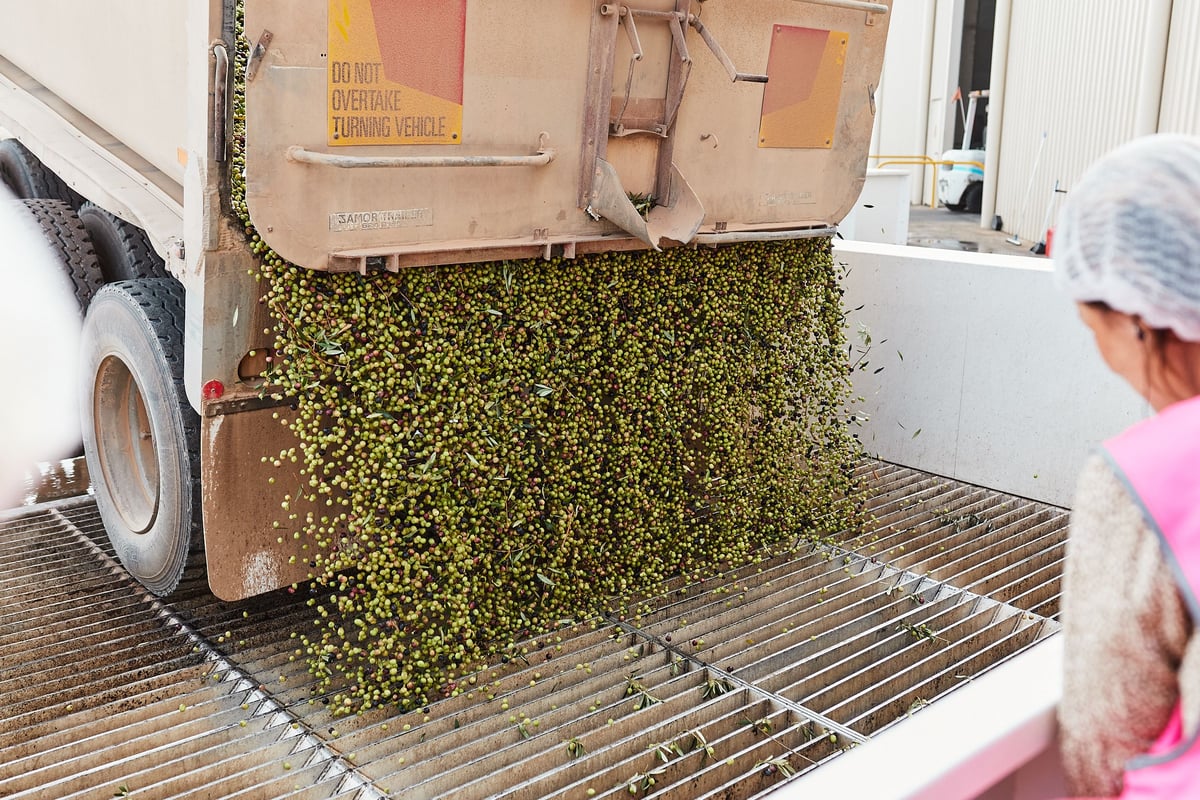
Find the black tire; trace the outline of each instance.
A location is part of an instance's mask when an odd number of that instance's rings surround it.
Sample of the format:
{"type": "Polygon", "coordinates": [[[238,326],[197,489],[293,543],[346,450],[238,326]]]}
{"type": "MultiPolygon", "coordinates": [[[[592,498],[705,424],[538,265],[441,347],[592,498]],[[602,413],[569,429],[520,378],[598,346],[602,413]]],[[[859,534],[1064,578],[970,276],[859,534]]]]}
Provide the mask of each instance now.
{"type": "Polygon", "coordinates": [[[83,202],[83,198],[75,192],[56,174],[44,166],[25,146],[15,139],[0,140],[0,178],[19,199],[41,199],[62,200],[77,209],[83,202]]]}
{"type": "Polygon", "coordinates": [[[85,228],[74,210],[63,200],[27,199],[22,201],[39,226],[69,279],[79,305],[81,315],[85,313],[92,298],[104,282],[98,258],[85,228]]]}
{"type": "Polygon", "coordinates": [[[105,282],[170,277],[163,260],[154,250],[145,232],[140,228],[90,202],[86,202],[80,208],[77,214],[86,229],[97,254],[105,282]]]}
{"type": "Polygon", "coordinates": [[[983,187],[982,182],[972,182],[966,188],[960,200],[959,210],[966,213],[977,214],[981,213],[983,187]]]}
{"type": "Polygon", "coordinates": [[[170,278],[119,282],[104,287],[94,299],[84,323],[81,356],[81,406],[84,447],[99,510],[112,545],[125,568],[153,593],[164,597],[176,588],[187,567],[202,562],[199,474],[199,417],[187,402],[183,381],[184,322],[184,289],[176,280],[170,278]]]}

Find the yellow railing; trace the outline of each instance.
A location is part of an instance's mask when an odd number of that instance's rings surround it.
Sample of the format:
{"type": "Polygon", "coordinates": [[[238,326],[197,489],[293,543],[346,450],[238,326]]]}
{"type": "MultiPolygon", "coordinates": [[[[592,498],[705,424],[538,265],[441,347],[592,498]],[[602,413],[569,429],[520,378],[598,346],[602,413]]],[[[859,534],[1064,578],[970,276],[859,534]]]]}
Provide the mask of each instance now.
{"type": "MultiPolygon", "coordinates": [[[[982,171],[986,166],[982,163],[975,161],[969,161],[938,159],[923,155],[869,155],[870,159],[883,159],[875,165],[880,168],[892,165],[916,165],[937,167],[944,164],[953,165],[965,165],[977,167],[982,171]]],[[[938,183],[936,171],[932,183],[929,207],[934,208],[938,207],[937,194],[938,183]]]]}

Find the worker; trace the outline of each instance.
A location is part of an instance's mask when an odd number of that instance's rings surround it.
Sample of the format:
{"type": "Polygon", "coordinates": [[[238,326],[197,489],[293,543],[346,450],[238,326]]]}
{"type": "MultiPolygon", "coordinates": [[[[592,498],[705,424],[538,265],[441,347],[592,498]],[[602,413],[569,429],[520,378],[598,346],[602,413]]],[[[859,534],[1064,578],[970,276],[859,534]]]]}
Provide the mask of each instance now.
{"type": "Polygon", "coordinates": [[[1158,134],[1128,143],[1096,163],[1073,189],[1062,211],[1054,252],[1058,279],[1076,305],[1106,364],[1147,401],[1147,418],[1109,441],[1086,464],[1079,479],[1072,515],[1062,602],[1065,659],[1063,696],[1059,714],[1061,745],[1068,788],[1075,796],[1141,798],[1200,798],[1200,637],[1197,633],[1200,590],[1200,138],[1158,134]]]}
{"type": "Polygon", "coordinates": [[[80,311],[66,276],[29,211],[0,182],[0,240],[6,249],[0,263],[0,373],[7,381],[0,395],[0,510],[19,504],[26,490],[25,477],[38,463],[70,455],[79,440],[78,354],[81,328],[80,311]]]}

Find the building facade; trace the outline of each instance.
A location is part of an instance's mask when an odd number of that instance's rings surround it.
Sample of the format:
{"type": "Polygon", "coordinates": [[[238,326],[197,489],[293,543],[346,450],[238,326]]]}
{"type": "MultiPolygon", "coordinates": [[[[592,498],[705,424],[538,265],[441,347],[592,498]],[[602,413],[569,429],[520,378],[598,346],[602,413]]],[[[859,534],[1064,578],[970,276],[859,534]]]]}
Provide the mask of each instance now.
{"type": "MultiPolygon", "coordinates": [[[[975,123],[984,130],[987,155],[981,224],[987,226],[999,214],[1005,230],[1028,242],[1042,240],[1063,195],[1054,193],[1055,183],[1067,192],[1091,163],[1111,149],[1133,138],[1157,132],[1200,133],[1200,0],[1091,0],[1084,4],[1050,0],[894,0],[892,25],[880,88],[873,155],[921,154],[936,158],[959,143],[957,90],[989,89],[986,116],[975,123]],[[991,68],[980,71],[986,53],[991,68]],[[985,73],[988,85],[976,85],[985,73]]],[[[913,167],[912,201],[929,203],[936,168],[913,167]]]]}

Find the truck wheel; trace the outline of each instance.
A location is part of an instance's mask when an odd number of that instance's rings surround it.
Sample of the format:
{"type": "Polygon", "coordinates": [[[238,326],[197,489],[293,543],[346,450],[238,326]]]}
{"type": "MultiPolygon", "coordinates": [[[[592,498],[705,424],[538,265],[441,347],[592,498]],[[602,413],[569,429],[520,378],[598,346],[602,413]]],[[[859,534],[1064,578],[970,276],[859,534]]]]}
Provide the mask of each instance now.
{"type": "Polygon", "coordinates": [[[162,259],[153,249],[146,234],[143,230],[90,202],[85,202],[78,211],[79,218],[86,229],[99,259],[100,267],[106,282],[151,278],[164,278],[169,277],[162,259]]]}
{"type": "Polygon", "coordinates": [[[89,303],[104,281],[97,255],[85,228],[74,210],[64,200],[26,199],[23,203],[40,227],[46,240],[57,257],[71,283],[82,314],[86,312],[89,303]]]}
{"type": "Polygon", "coordinates": [[[971,182],[964,191],[960,204],[960,210],[972,214],[977,214],[981,213],[983,187],[982,182],[971,182]]]}
{"type": "Polygon", "coordinates": [[[163,597],[175,589],[191,559],[193,564],[201,560],[199,469],[199,418],[186,401],[183,383],[183,347],[184,289],[175,279],[167,278],[117,282],[104,287],[95,296],[84,323],[81,353],[81,405],[84,448],[100,514],[116,554],[127,570],[152,592],[163,597]]]}
{"type": "Polygon", "coordinates": [[[19,199],[55,199],[64,201],[77,209],[83,202],[83,198],[75,192],[60,178],[46,167],[25,146],[15,139],[0,140],[0,178],[19,199]]]}

